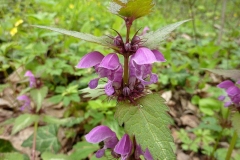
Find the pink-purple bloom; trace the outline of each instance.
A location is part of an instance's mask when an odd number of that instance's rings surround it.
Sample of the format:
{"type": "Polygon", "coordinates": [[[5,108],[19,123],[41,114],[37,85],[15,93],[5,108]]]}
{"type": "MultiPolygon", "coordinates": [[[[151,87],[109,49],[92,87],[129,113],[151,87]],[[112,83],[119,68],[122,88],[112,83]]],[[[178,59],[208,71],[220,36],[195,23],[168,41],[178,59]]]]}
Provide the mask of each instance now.
{"type": "Polygon", "coordinates": [[[121,157],[121,160],[126,160],[133,155],[134,155],[135,159],[139,159],[141,154],[142,155],[144,156],[146,160],[153,160],[152,156],[147,148],[145,152],[144,153],[139,145],[134,145],[136,146],[134,149],[134,146],[130,137],[128,134],[124,134],[122,138],[119,141],[118,138],[116,136],[115,132],[114,132],[109,128],[106,126],[102,125],[94,128],[86,135],[85,136],[86,140],[91,143],[98,143],[103,142],[104,144],[103,148],[99,149],[96,153],[96,157],[99,158],[103,157],[105,155],[105,151],[108,149],[111,150],[111,153],[114,158],[118,158],[121,157]]]}
{"type": "Polygon", "coordinates": [[[88,142],[93,143],[99,143],[103,141],[104,143],[104,147],[96,152],[96,156],[97,158],[101,158],[105,154],[105,150],[109,148],[109,149],[113,149],[116,145],[118,142],[118,140],[115,133],[109,128],[106,126],[105,126],[101,125],[103,126],[98,126],[91,130],[85,137],[88,142]]]}
{"type": "Polygon", "coordinates": [[[22,101],[23,101],[23,105],[21,106],[20,110],[22,110],[22,111],[29,107],[30,107],[31,103],[31,102],[30,98],[26,95],[20,95],[22,96],[18,96],[17,99],[17,100],[22,101]]]}
{"type": "Polygon", "coordinates": [[[240,107],[240,89],[238,85],[239,83],[240,85],[240,80],[236,82],[236,84],[229,80],[227,80],[222,82],[217,86],[220,88],[224,89],[227,95],[221,95],[218,99],[225,102],[224,106],[227,107],[233,104],[234,104],[238,107],[240,107]]]}
{"type": "Polygon", "coordinates": [[[92,89],[96,88],[98,86],[98,82],[100,78],[108,77],[108,81],[106,85],[105,86],[105,93],[110,96],[111,95],[114,93],[115,89],[119,89],[121,85],[122,81],[122,77],[123,71],[122,66],[117,55],[118,54],[113,53],[109,54],[108,55],[104,57],[100,52],[94,51],[96,52],[91,52],[84,56],[81,60],[76,67],[79,68],[85,68],[94,67],[96,72],[99,76],[98,78],[92,79],[89,83],[89,87],[92,89]]]}
{"type": "Polygon", "coordinates": [[[159,51],[155,50],[151,50],[147,48],[144,47],[137,49],[136,53],[131,56],[130,61],[130,77],[136,77],[143,85],[147,85],[158,82],[158,78],[156,74],[154,74],[151,72],[152,68],[152,64],[155,62],[164,62],[165,60],[163,56],[159,51]],[[145,79],[147,78],[151,79],[148,81],[145,79]]]}
{"type": "Polygon", "coordinates": [[[133,147],[132,142],[128,134],[124,134],[124,135],[121,139],[117,144],[114,149],[114,152],[120,155],[121,155],[121,160],[127,160],[127,158],[131,155],[132,149],[133,147]]]}
{"type": "Polygon", "coordinates": [[[32,72],[31,71],[27,71],[24,76],[27,77],[29,77],[29,81],[30,85],[31,88],[36,87],[36,79],[32,72]]]}

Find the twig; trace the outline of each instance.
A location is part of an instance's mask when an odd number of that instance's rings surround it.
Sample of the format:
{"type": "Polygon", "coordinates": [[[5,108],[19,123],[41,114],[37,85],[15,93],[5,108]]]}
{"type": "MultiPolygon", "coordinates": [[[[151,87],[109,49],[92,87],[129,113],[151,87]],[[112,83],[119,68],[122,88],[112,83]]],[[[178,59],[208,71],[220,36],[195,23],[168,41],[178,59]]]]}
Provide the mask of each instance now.
{"type": "Polygon", "coordinates": [[[32,156],[31,160],[35,160],[36,145],[36,138],[38,125],[38,121],[35,121],[34,126],[34,134],[33,138],[32,151],[31,156],[32,156]]]}
{"type": "Polygon", "coordinates": [[[191,2],[191,0],[187,1],[189,2],[189,4],[191,16],[193,29],[193,35],[196,46],[197,44],[196,30],[195,21],[195,16],[193,10],[193,5],[195,4],[196,0],[195,0],[191,2]]]}

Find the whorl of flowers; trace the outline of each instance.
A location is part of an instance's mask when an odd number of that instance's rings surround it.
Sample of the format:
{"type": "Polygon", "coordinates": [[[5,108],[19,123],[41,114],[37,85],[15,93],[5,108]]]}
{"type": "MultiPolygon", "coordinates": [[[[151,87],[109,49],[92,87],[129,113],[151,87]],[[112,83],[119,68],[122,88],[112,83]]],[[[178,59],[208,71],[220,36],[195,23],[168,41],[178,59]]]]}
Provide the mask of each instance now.
{"type": "MultiPolygon", "coordinates": [[[[115,53],[111,53],[105,56],[101,52],[95,51],[91,52],[85,55],[76,66],[78,68],[87,68],[94,67],[95,71],[99,77],[91,80],[89,83],[89,88],[93,89],[98,86],[99,79],[104,78],[108,79],[107,83],[105,86],[105,93],[109,96],[115,96],[119,101],[129,99],[132,103],[138,97],[144,94],[145,86],[155,83],[158,81],[157,75],[151,72],[152,68],[152,64],[156,62],[164,62],[165,60],[163,55],[157,50],[151,50],[144,46],[142,46],[142,41],[138,35],[137,37],[137,31],[131,40],[127,39],[124,43],[122,36],[117,32],[118,35],[116,37],[112,37],[114,44],[116,48],[115,53]],[[124,58],[124,65],[121,64],[118,55],[122,55],[124,58]]],[[[147,27],[143,32],[143,35],[148,29],[147,27]]]]}

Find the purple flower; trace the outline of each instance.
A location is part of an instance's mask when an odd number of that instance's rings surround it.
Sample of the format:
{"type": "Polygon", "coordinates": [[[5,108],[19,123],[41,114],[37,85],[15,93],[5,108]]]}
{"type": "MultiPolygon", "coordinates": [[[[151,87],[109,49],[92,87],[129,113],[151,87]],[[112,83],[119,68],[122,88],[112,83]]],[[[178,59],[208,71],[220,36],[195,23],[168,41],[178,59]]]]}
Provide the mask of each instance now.
{"type": "Polygon", "coordinates": [[[133,146],[132,143],[128,134],[124,134],[124,136],[122,138],[117,144],[114,149],[114,153],[115,151],[116,153],[121,155],[121,159],[124,160],[126,160],[131,154],[133,146]]]}
{"type": "Polygon", "coordinates": [[[31,71],[27,71],[24,76],[27,77],[29,77],[30,86],[31,88],[36,87],[36,79],[34,75],[33,75],[31,71]]]}
{"type": "Polygon", "coordinates": [[[24,102],[23,106],[21,106],[20,110],[23,110],[21,111],[25,110],[26,107],[30,107],[31,103],[31,102],[30,98],[26,95],[20,95],[22,96],[18,96],[17,99],[17,100],[22,101],[24,102]]]}
{"type": "Polygon", "coordinates": [[[151,154],[148,149],[148,147],[145,152],[143,152],[140,145],[136,144],[135,155],[134,153],[135,159],[140,159],[140,155],[143,155],[146,160],[153,160],[153,158],[151,154]]]}
{"type": "Polygon", "coordinates": [[[105,86],[105,93],[110,96],[111,95],[115,92],[115,89],[119,89],[121,86],[122,81],[123,69],[118,57],[117,54],[113,53],[111,53],[104,57],[100,52],[95,51],[90,53],[89,53],[82,58],[76,67],[79,68],[85,68],[94,67],[96,72],[99,76],[98,78],[94,79],[92,79],[89,83],[89,87],[92,89],[96,88],[98,86],[98,82],[100,78],[108,77],[108,81],[106,85],[105,86]]]}
{"type": "Polygon", "coordinates": [[[239,84],[240,80],[236,82],[236,83],[235,85],[232,81],[228,80],[222,82],[218,85],[216,85],[220,88],[224,89],[227,95],[228,96],[222,95],[218,98],[218,99],[222,101],[224,101],[227,97],[229,98],[225,101],[224,106],[227,107],[231,105],[231,104],[235,104],[237,107],[240,106],[240,89],[236,84],[239,84]]]}
{"type": "Polygon", "coordinates": [[[132,77],[136,77],[143,85],[147,85],[158,82],[158,78],[156,74],[154,74],[151,72],[152,68],[152,64],[155,62],[164,62],[165,60],[163,56],[159,51],[155,50],[151,50],[147,48],[144,47],[137,49],[136,53],[131,56],[130,61],[130,78],[132,77]],[[145,80],[149,77],[149,81],[145,80]]]}
{"type": "Polygon", "coordinates": [[[116,145],[118,142],[118,140],[115,133],[109,128],[106,126],[100,125],[102,126],[98,126],[91,130],[85,137],[88,142],[93,143],[98,143],[103,141],[104,143],[104,147],[96,152],[96,156],[97,158],[101,158],[105,154],[105,150],[108,148],[113,149],[116,145]]]}

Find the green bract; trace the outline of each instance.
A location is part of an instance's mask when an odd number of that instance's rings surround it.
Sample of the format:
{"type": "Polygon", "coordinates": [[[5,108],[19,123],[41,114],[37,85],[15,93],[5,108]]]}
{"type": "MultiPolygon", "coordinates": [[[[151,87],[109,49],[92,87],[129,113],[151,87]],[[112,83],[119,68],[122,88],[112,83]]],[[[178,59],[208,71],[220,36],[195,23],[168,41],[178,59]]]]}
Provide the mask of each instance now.
{"type": "Polygon", "coordinates": [[[174,142],[169,129],[168,126],[172,122],[167,112],[169,109],[165,104],[163,99],[157,94],[150,94],[140,98],[136,102],[136,106],[131,104],[127,102],[122,102],[117,105],[117,109],[115,115],[121,127],[124,123],[124,128],[126,132],[130,135],[134,135],[137,143],[141,145],[142,149],[144,150],[148,148],[152,155],[154,159],[165,160],[172,160],[176,159],[173,151],[171,146],[174,142]]]}
{"type": "Polygon", "coordinates": [[[185,20],[183,21],[182,21],[172,24],[169,25],[159,29],[155,31],[150,31],[152,32],[147,33],[140,37],[144,40],[144,43],[141,45],[148,47],[150,49],[155,49],[159,48],[161,42],[167,38],[167,34],[168,35],[174,30],[182,24],[190,20],[185,20]]]}
{"type": "Polygon", "coordinates": [[[117,0],[112,0],[112,2],[110,2],[110,4],[109,8],[108,8],[111,13],[116,14],[122,17],[126,17],[135,19],[139,18],[148,14],[152,11],[152,7],[154,6],[153,0],[117,0]]]}
{"type": "Polygon", "coordinates": [[[104,36],[98,37],[90,34],[78,32],[76,31],[71,31],[59,28],[43,26],[37,25],[32,25],[35,27],[46,29],[54,31],[67,35],[75,37],[79,39],[80,39],[90,42],[95,43],[112,48],[112,49],[116,49],[116,48],[113,44],[113,40],[109,37],[108,36],[104,36]]]}

